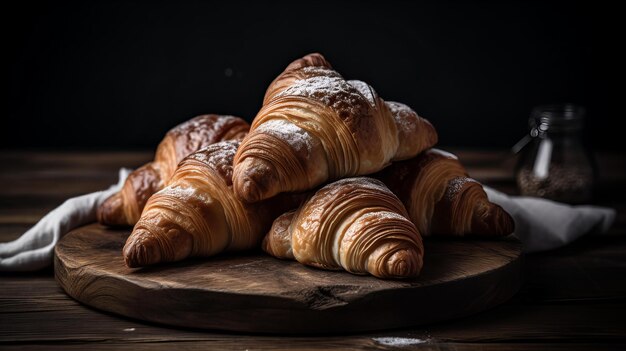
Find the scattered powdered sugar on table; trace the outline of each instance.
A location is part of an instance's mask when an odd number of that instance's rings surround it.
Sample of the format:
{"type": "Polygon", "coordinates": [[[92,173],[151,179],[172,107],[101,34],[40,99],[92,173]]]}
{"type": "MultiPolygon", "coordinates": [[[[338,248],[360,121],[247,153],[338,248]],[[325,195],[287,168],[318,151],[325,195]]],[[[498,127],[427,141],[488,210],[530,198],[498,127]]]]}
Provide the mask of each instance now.
{"type": "Polygon", "coordinates": [[[407,346],[421,344],[427,342],[427,340],[414,338],[394,337],[379,337],[377,338],[373,338],[374,341],[382,345],[389,346],[407,346]]]}

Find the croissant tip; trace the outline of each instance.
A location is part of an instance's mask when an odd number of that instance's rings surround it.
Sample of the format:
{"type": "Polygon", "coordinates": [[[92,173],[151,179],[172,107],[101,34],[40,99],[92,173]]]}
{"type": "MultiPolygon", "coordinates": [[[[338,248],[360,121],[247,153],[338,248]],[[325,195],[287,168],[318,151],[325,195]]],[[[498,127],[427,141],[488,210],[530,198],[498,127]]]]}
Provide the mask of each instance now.
{"type": "Polygon", "coordinates": [[[499,223],[494,227],[497,227],[497,235],[504,236],[508,235],[514,232],[515,228],[515,223],[513,219],[509,213],[500,206],[494,204],[495,209],[496,213],[495,217],[499,223]]]}
{"type": "Polygon", "coordinates": [[[249,178],[245,177],[235,184],[235,191],[238,198],[243,201],[249,203],[253,203],[261,200],[261,193],[258,186],[255,181],[249,178]]]}
{"type": "Polygon", "coordinates": [[[502,231],[504,235],[508,235],[513,233],[515,230],[515,222],[511,215],[505,210],[500,206],[498,206],[500,211],[503,213],[501,214],[502,218],[503,229],[502,231]]]}
{"type": "MultiPolygon", "coordinates": [[[[489,202],[486,214],[478,223],[472,225],[473,229],[475,228],[476,234],[480,236],[493,237],[505,236],[514,232],[515,228],[515,222],[509,213],[500,206],[489,202]]],[[[480,212],[476,211],[477,215],[480,212]]]]}
{"type": "Polygon", "coordinates": [[[386,259],[382,271],[372,272],[372,274],[380,278],[409,278],[418,276],[421,270],[422,264],[422,256],[417,252],[413,250],[402,249],[395,252],[386,259]]]}
{"type": "Polygon", "coordinates": [[[275,195],[268,190],[266,184],[270,183],[277,178],[275,174],[275,170],[267,161],[251,158],[247,158],[235,166],[233,177],[233,185],[236,196],[242,201],[249,203],[257,202],[275,195]],[[256,162],[256,167],[251,166],[256,162]]]}
{"type": "Polygon", "coordinates": [[[144,229],[138,229],[133,231],[123,250],[124,261],[127,267],[134,268],[145,266],[160,262],[161,258],[161,251],[158,242],[152,233],[144,229]]]}

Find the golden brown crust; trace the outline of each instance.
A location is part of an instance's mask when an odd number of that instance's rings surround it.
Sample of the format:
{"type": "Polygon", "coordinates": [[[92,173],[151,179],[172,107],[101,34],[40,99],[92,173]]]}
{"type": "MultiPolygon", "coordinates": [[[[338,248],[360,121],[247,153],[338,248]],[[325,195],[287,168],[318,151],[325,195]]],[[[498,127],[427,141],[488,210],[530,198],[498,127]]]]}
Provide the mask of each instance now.
{"type": "Polygon", "coordinates": [[[263,240],[262,245],[262,249],[269,254],[275,257],[283,259],[295,259],[293,254],[291,242],[291,232],[289,229],[290,224],[291,224],[296,211],[292,210],[283,214],[276,219],[274,221],[270,230],[263,240]]]}
{"type": "Polygon", "coordinates": [[[294,61],[277,77],[274,80],[267,89],[264,97],[263,104],[264,105],[274,98],[274,96],[291,85],[295,80],[308,78],[312,71],[301,70],[306,67],[317,67],[332,70],[330,63],[319,53],[312,53],[294,61]]]}
{"type": "Polygon", "coordinates": [[[438,135],[433,126],[428,120],[420,116],[408,106],[398,102],[388,101],[385,102],[391,113],[396,123],[398,134],[398,139],[400,144],[394,157],[394,161],[408,159],[433,146],[438,143],[438,135]],[[421,135],[421,138],[415,138],[416,135],[421,135]]]}
{"type": "Polygon", "coordinates": [[[242,140],[249,130],[249,124],[239,117],[223,115],[208,114],[198,116],[188,121],[177,126],[168,132],[166,137],[172,140],[174,144],[172,149],[175,150],[174,169],[170,174],[171,175],[180,161],[192,153],[216,142],[228,140],[242,140]]]}
{"type": "Polygon", "coordinates": [[[321,54],[317,53],[311,53],[303,57],[292,62],[285,70],[285,72],[295,71],[308,66],[321,67],[332,68],[330,64],[321,54]]]}
{"type": "Polygon", "coordinates": [[[454,155],[435,149],[430,149],[409,160],[395,163],[375,176],[380,179],[399,197],[406,207],[410,217],[424,236],[432,235],[453,236],[503,236],[512,233],[514,229],[514,222],[511,216],[499,206],[490,202],[480,183],[470,178],[465,169],[454,155]]]}
{"type": "Polygon", "coordinates": [[[161,175],[158,169],[155,169],[156,163],[150,162],[130,173],[121,190],[107,199],[97,210],[97,219],[100,223],[112,226],[125,226],[134,225],[138,219],[149,197],[156,192],[161,189],[163,185],[161,175]]]}
{"type": "Polygon", "coordinates": [[[333,270],[342,269],[355,274],[364,274],[368,273],[381,278],[403,278],[417,276],[421,270],[423,255],[423,248],[421,238],[415,226],[407,217],[406,211],[400,200],[380,182],[375,179],[364,177],[342,179],[321,188],[298,208],[295,213],[288,213],[278,218],[265,238],[263,249],[270,254],[282,258],[294,258],[301,263],[320,268],[333,270]]]}
{"type": "Polygon", "coordinates": [[[297,204],[297,196],[282,198],[280,202],[270,201],[253,204],[244,204],[236,198],[232,189],[232,163],[239,141],[228,141],[213,144],[190,155],[183,160],[166,186],[151,197],[127,241],[123,251],[126,263],[130,268],[162,262],[178,261],[193,256],[211,256],[224,251],[236,251],[250,249],[259,245],[264,233],[269,229],[272,219],[286,210],[297,204]]]}
{"type": "Polygon", "coordinates": [[[413,156],[425,148],[433,145],[437,141],[436,133],[431,124],[414,114],[409,114],[403,111],[394,115],[388,106],[376,93],[372,87],[363,82],[345,80],[317,53],[316,59],[304,58],[293,63],[268,87],[263,106],[252,123],[251,131],[244,139],[235,159],[234,181],[236,194],[244,201],[253,202],[271,197],[281,192],[310,190],[326,181],[376,172],[394,160],[413,156]],[[401,142],[399,138],[407,138],[411,143],[401,142]],[[401,118],[413,119],[405,123],[401,118]],[[314,66],[319,62],[325,62],[319,66],[314,66]]]}
{"type": "Polygon", "coordinates": [[[169,180],[181,160],[191,153],[214,143],[224,140],[242,140],[249,129],[249,124],[239,117],[209,114],[195,117],[171,129],[158,146],[154,161],[147,164],[136,170],[129,175],[121,191],[105,201],[98,210],[97,217],[100,223],[107,225],[130,226],[136,223],[149,197],[162,188],[167,180],[169,180]]]}
{"type": "Polygon", "coordinates": [[[507,235],[514,231],[514,222],[509,214],[500,206],[489,201],[480,183],[471,178],[459,177],[449,180],[445,195],[436,203],[431,228],[433,234],[442,235],[452,235],[459,236],[470,235],[486,237],[507,235]]]}

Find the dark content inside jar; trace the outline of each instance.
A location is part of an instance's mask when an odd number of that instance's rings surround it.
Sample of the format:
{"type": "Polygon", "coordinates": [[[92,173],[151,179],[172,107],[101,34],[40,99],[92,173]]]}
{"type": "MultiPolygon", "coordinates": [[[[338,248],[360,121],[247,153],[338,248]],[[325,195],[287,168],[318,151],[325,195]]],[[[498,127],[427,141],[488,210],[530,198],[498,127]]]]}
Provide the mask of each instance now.
{"type": "Polygon", "coordinates": [[[534,109],[529,119],[531,141],[524,147],[516,173],[516,180],[521,195],[541,197],[568,203],[582,203],[592,201],[595,178],[595,168],[593,158],[590,151],[585,145],[583,138],[585,112],[582,107],[570,104],[540,106],[534,109]]]}

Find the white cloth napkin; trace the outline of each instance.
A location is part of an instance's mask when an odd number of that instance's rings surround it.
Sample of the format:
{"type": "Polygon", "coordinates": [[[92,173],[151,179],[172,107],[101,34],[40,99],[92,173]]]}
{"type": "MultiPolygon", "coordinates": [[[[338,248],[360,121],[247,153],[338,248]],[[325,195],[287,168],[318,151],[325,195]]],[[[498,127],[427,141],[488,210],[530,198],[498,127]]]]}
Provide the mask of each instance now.
{"type": "Polygon", "coordinates": [[[512,216],[515,222],[515,234],[523,244],[523,251],[529,253],[550,250],[566,245],[586,234],[601,234],[606,232],[612,224],[616,215],[616,211],[610,208],[585,205],[573,206],[541,198],[518,196],[509,196],[486,186],[484,187],[490,201],[500,205],[512,216]]]}
{"type": "MultiPolygon", "coordinates": [[[[522,241],[524,249],[527,253],[554,249],[567,244],[588,233],[605,233],[609,228],[615,219],[615,209],[593,206],[571,206],[540,198],[509,196],[485,186],[485,190],[491,201],[500,205],[514,217],[516,228],[514,234],[522,241]]],[[[16,240],[8,243],[0,243],[0,271],[32,271],[44,268],[52,264],[54,246],[63,235],[75,228],[96,220],[96,210],[103,201],[121,188],[130,170],[122,167],[119,172],[119,182],[108,189],[69,199],[45,216],[33,227],[16,240]]]]}
{"type": "Polygon", "coordinates": [[[52,264],[54,247],[61,237],[73,229],[96,220],[96,210],[103,201],[120,189],[131,170],[122,167],[119,172],[119,182],[105,190],[92,193],[68,199],[64,203],[47,214],[34,226],[17,239],[7,243],[0,243],[0,271],[35,271],[46,267],[52,264]]]}

